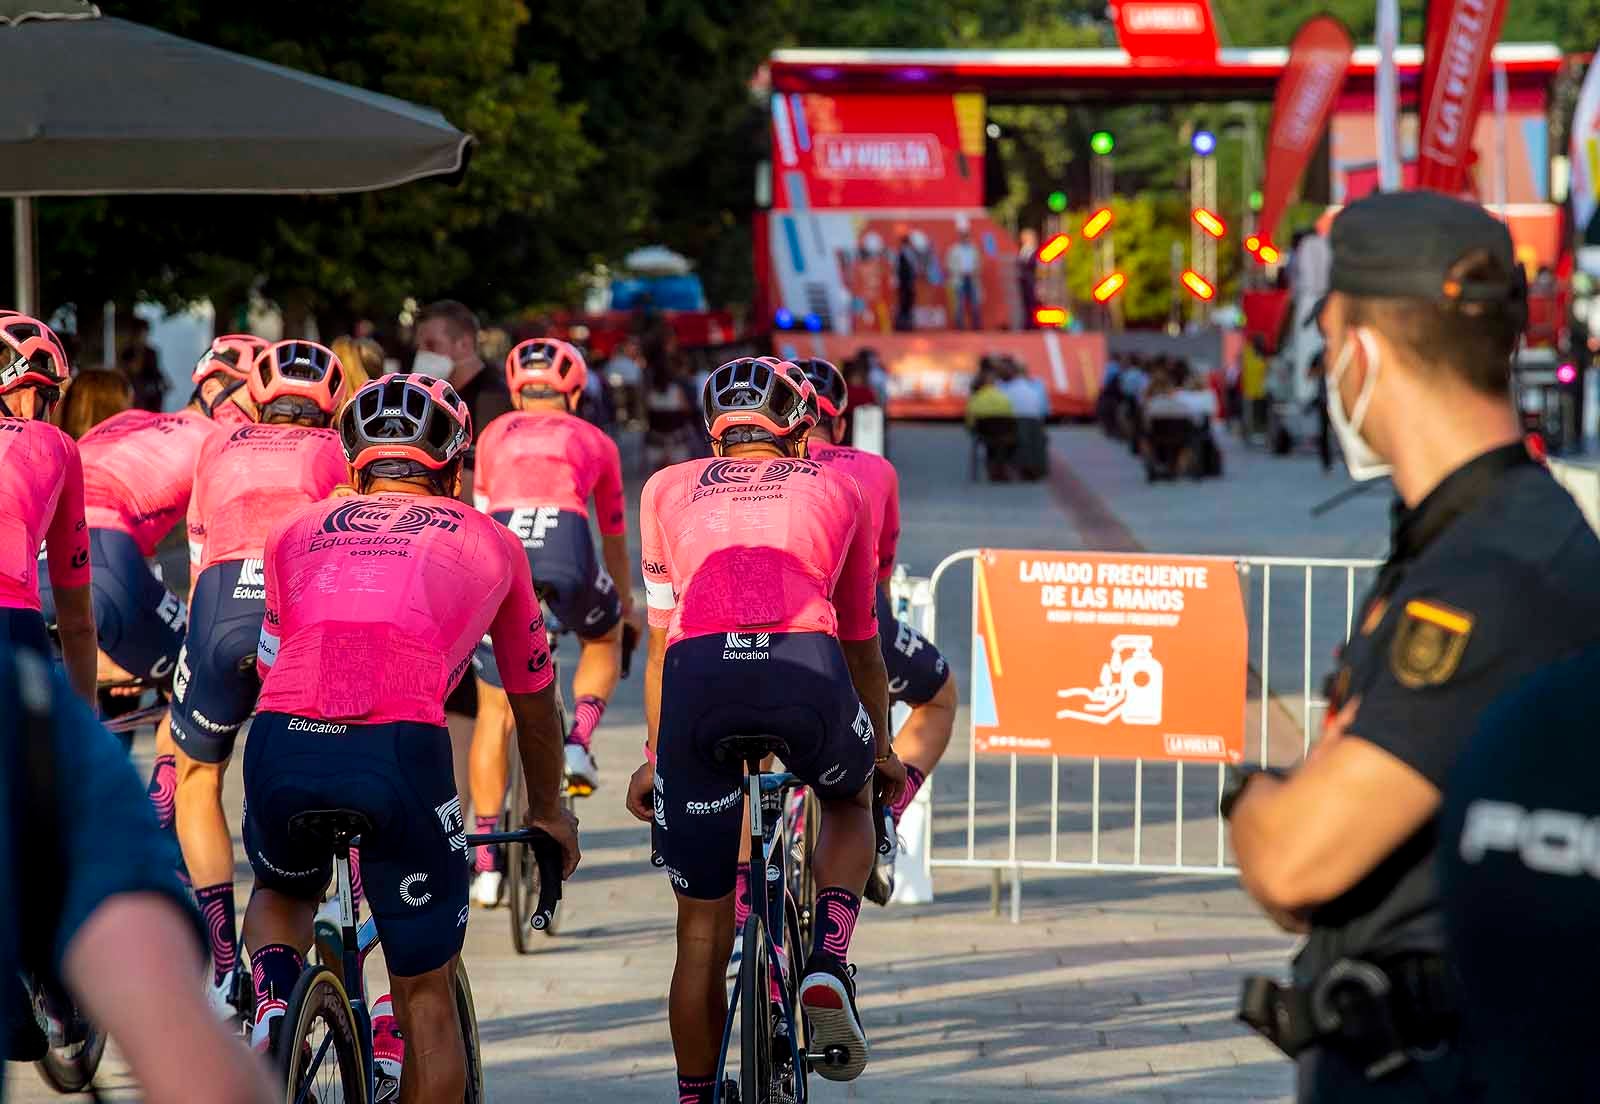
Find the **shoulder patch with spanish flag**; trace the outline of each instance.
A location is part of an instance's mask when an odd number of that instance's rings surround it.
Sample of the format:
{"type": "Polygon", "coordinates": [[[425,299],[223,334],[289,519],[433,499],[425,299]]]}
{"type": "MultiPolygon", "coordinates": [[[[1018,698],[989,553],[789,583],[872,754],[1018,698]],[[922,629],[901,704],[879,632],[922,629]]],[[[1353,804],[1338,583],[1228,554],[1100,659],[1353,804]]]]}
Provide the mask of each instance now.
{"type": "Polygon", "coordinates": [[[1432,600],[1414,599],[1406,601],[1391,649],[1390,657],[1393,674],[1402,685],[1412,689],[1444,684],[1456,672],[1475,624],[1475,618],[1470,613],[1432,600]]]}

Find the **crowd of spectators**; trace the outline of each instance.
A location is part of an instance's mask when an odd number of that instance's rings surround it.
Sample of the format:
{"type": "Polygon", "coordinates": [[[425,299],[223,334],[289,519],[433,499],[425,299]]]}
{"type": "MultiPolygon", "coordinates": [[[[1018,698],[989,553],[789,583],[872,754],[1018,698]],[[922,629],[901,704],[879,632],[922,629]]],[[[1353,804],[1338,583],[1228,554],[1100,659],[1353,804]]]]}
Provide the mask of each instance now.
{"type": "Polygon", "coordinates": [[[980,359],[978,373],[972,382],[964,419],[982,455],[990,482],[1037,481],[1048,475],[1049,463],[1045,426],[1050,410],[1048,394],[1042,382],[1032,377],[1016,358],[1009,356],[986,356],[980,359]]]}
{"type": "Polygon", "coordinates": [[[1130,354],[1123,358],[1109,358],[1104,382],[1097,404],[1097,415],[1106,434],[1127,442],[1132,453],[1143,461],[1147,479],[1218,476],[1222,474],[1222,456],[1216,440],[1216,423],[1225,411],[1218,388],[1182,358],[1130,354]]]}

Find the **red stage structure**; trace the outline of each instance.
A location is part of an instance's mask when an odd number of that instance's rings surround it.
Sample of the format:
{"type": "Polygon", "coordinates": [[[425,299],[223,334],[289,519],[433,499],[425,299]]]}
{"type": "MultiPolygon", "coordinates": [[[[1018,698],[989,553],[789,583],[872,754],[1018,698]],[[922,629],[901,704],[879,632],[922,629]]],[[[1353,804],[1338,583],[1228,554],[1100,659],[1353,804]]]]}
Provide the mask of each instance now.
{"type": "MultiPolygon", "coordinates": [[[[772,161],[770,210],[758,215],[756,319],[778,324],[773,340],[781,352],[843,360],[865,347],[874,348],[891,371],[891,414],[935,417],[959,414],[978,358],[988,352],[1017,355],[1048,388],[1057,414],[1090,413],[1106,359],[1104,335],[1025,330],[1016,270],[1018,243],[983,207],[987,111],[989,104],[1060,103],[1089,107],[1138,101],[1270,101],[1288,59],[1288,49],[1218,49],[1202,0],[1120,0],[1116,14],[1125,49],[952,51],[881,49],[780,49],[770,60],[772,161]],[[903,290],[896,273],[903,256],[914,261],[917,279],[903,290]],[[950,328],[963,315],[978,322],[979,332],[957,333],[950,328]],[[969,292],[960,279],[976,252],[969,292]]],[[[1560,250],[1560,208],[1549,202],[1547,108],[1550,86],[1564,59],[1554,45],[1501,44],[1492,59],[1506,71],[1509,95],[1505,134],[1506,216],[1525,261],[1554,264],[1560,250]]],[[[1375,185],[1376,133],[1373,118],[1376,48],[1357,48],[1328,130],[1329,193],[1336,204],[1357,198],[1375,185]]],[[[1423,51],[1413,45],[1397,50],[1402,111],[1401,149],[1414,149],[1423,51]]],[[[1473,141],[1480,167],[1500,164],[1494,112],[1483,112],[1473,141]]]]}

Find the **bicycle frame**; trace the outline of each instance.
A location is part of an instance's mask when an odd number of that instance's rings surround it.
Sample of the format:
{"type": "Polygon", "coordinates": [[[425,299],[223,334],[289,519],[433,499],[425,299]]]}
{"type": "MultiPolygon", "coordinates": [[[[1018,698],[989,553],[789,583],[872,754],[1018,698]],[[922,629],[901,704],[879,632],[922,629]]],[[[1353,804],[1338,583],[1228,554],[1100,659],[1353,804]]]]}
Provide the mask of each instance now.
{"type": "MultiPolygon", "coordinates": [[[[764,917],[762,928],[769,962],[777,969],[783,969],[781,955],[786,901],[789,897],[787,870],[787,848],[780,845],[779,832],[785,794],[792,788],[803,784],[791,774],[763,772],[760,758],[746,762],[746,799],[750,813],[750,854],[748,869],[752,912],[764,917]],[[768,891],[770,886],[778,886],[775,896],[768,891]]],[[[789,984],[779,985],[783,1015],[789,1026],[789,1039],[797,1063],[796,1104],[804,1104],[808,1097],[806,1076],[809,1071],[809,1056],[799,1048],[800,1032],[797,1010],[792,1003],[789,984]]],[[[740,986],[735,984],[728,1008],[713,1098],[714,1104],[723,1104],[722,1086],[738,1008],[740,986]]],[[[740,970],[751,969],[755,957],[748,953],[740,970]]],[[[789,962],[791,972],[799,968],[797,963],[789,962]]]]}

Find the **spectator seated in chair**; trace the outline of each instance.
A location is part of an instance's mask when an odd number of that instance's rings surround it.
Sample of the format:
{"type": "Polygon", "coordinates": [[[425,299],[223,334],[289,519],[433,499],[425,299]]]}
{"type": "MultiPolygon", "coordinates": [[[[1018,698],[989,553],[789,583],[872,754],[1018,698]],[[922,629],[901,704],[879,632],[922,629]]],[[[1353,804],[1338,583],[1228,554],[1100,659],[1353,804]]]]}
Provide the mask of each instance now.
{"type": "Polygon", "coordinates": [[[1049,397],[1043,383],[1029,374],[1025,366],[1012,356],[1000,357],[997,366],[1001,388],[1010,400],[1015,421],[1017,445],[1014,460],[1018,476],[1025,481],[1038,481],[1048,473],[1048,444],[1045,427],[1049,412],[1049,397]]]}
{"type": "Polygon", "coordinates": [[[973,479],[977,478],[978,452],[981,447],[989,478],[993,482],[1005,482],[1011,479],[1011,467],[1017,444],[1017,426],[1011,400],[1001,386],[995,364],[991,358],[983,357],[966,406],[965,423],[973,436],[973,479]]]}
{"type": "Polygon", "coordinates": [[[1148,479],[1175,478],[1186,472],[1197,473],[1201,470],[1201,457],[1197,448],[1198,436],[1195,412],[1175,387],[1170,375],[1163,369],[1152,376],[1141,406],[1139,444],[1148,479]]]}

